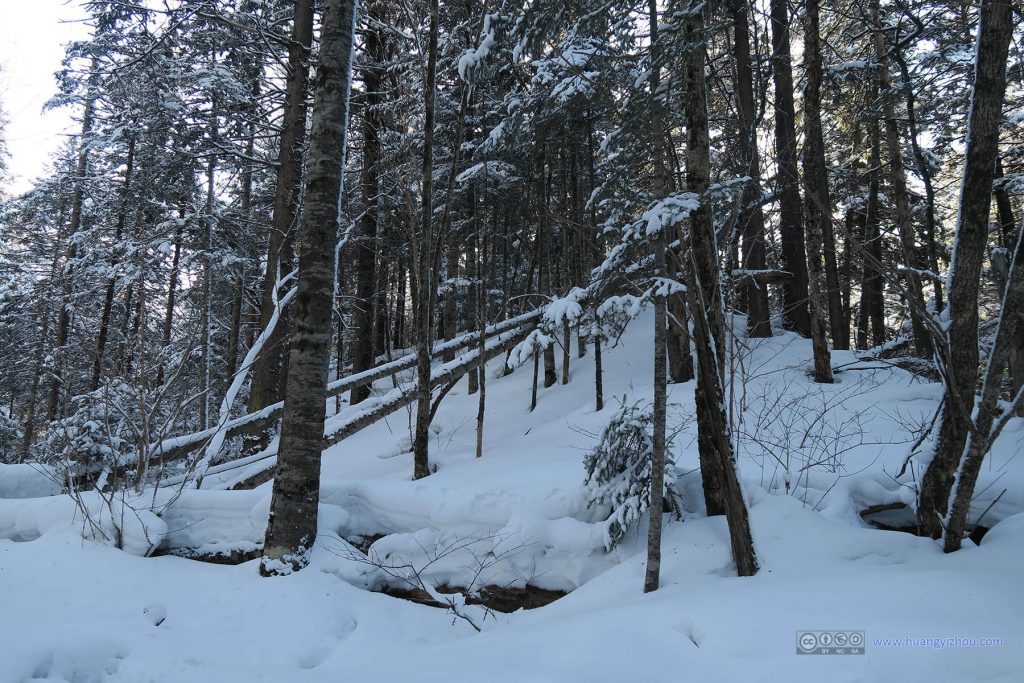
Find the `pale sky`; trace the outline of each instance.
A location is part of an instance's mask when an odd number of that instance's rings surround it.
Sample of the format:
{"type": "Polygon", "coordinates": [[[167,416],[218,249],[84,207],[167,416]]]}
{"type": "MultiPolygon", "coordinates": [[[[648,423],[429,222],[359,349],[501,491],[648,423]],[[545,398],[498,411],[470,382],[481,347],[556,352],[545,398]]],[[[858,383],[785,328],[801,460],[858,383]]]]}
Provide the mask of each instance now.
{"type": "Polygon", "coordinates": [[[76,113],[67,107],[43,112],[43,106],[57,90],[53,74],[60,69],[64,44],[70,41],[87,38],[89,34],[88,26],[75,21],[85,15],[77,0],[0,0],[0,101],[9,118],[6,135],[9,152],[10,178],[3,189],[13,195],[30,189],[33,180],[43,174],[46,164],[66,134],[74,131],[73,117],[76,113]]]}

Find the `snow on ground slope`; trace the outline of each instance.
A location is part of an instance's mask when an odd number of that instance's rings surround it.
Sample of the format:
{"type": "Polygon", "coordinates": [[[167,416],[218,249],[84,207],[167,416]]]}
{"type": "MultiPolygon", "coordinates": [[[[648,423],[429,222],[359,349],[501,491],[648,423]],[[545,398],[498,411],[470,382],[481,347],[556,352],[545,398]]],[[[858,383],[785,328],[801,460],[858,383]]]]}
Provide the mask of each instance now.
{"type": "MultiPolygon", "coordinates": [[[[140,558],[82,538],[81,521],[59,496],[0,501],[0,559],[0,681],[383,681],[966,680],[1024,680],[1024,593],[1018,588],[1024,562],[1024,468],[1019,455],[1024,419],[1009,425],[984,469],[972,520],[1005,490],[982,523],[994,527],[979,545],[945,557],[932,541],[867,527],[856,512],[866,505],[911,500],[914,468],[897,480],[908,446],[907,428],[921,423],[935,407],[941,390],[897,369],[836,352],[839,384],[821,388],[807,378],[810,343],[787,334],[756,344],[744,357],[733,399],[743,407],[741,465],[762,572],[752,578],[735,578],[724,518],[704,518],[698,477],[691,384],[671,387],[677,469],[686,520],[666,525],[661,590],[643,596],[644,529],[634,530],[610,555],[604,552],[598,512],[584,507],[582,458],[623,396],[628,401],[651,397],[650,317],[631,324],[618,347],[605,353],[606,410],[594,412],[592,357],[571,360],[571,384],[540,391],[539,408],[529,413],[531,367],[497,379],[498,361],[489,370],[483,459],[474,458],[476,401],[461,383],[439,408],[431,445],[436,474],[413,483],[407,412],[400,412],[324,453],[320,544],[309,569],[286,578],[260,579],[254,562],[225,567],[171,557],[140,558]],[[395,581],[356,557],[344,539],[381,536],[370,552],[389,564],[411,563],[436,583],[525,585],[573,591],[541,609],[507,615],[472,612],[483,632],[446,612],[364,590],[395,581]],[[817,629],[864,630],[865,655],[796,655],[796,631],[817,629]]],[[[190,491],[164,513],[166,544],[210,550],[252,549],[261,541],[270,495],[269,483],[251,491],[190,491]]]]}

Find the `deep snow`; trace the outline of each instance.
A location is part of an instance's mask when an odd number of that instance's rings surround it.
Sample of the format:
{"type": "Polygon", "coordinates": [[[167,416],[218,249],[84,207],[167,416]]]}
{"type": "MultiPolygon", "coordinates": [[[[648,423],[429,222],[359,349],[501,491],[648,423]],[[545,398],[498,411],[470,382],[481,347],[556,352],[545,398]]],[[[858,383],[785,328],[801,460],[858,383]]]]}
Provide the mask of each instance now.
{"type": "MultiPolygon", "coordinates": [[[[835,352],[838,385],[815,386],[807,375],[811,344],[785,333],[758,345],[745,358],[746,389],[736,384],[735,401],[746,401],[740,463],[761,570],[754,578],[737,579],[730,558],[725,520],[703,516],[694,437],[692,384],[671,387],[670,410],[679,429],[674,448],[686,520],[665,526],[661,590],[643,596],[644,529],[636,530],[611,554],[605,554],[598,511],[585,509],[583,456],[621,400],[651,397],[650,314],[631,324],[618,347],[605,353],[606,409],[594,412],[592,355],[571,361],[572,383],[540,391],[538,409],[529,413],[531,366],[492,380],[501,362],[490,365],[484,457],[474,458],[476,396],[466,396],[464,383],[450,393],[438,413],[431,449],[437,473],[413,483],[405,410],[333,447],[324,454],[319,542],[310,568],[286,578],[260,579],[255,561],[226,567],[171,557],[138,557],[86,539],[74,506],[20,467],[0,471],[0,681],[454,681],[668,681],[672,680],[905,681],[1024,680],[1024,590],[1024,471],[1019,456],[1024,419],[1009,424],[984,468],[972,521],[1006,488],[983,522],[994,527],[980,544],[946,557],[931,540],[869,528],[856,512],[868,504],[913,500],[913,473],[895,480],[909,446],[906,428],[928,417],[942,391],[900,370],[835,352]],[[364,590],[394,581],[365,563],[354,562],[345,538],[379,534],[371,551],[384,562],[422,567],[445,545],[473,540],[466,550],[440,558],[423,573],[435,583],[470,584],[532,585],[573,591],[547,608],[507,615],[468,610],[484,629],[481,634],[447,612],[364,590]],[[796,631],[828,628],[865,630],[865,655],[797,656],[796,631]],[[972,646],[925,638],[1001,639],[1002,645],[972,646]]],[[[189,491],[163,513],[151,532],[173,547],[230,551],[257,548],[269,508],[270,484],[248,491],[219,491],[211,477],[200,491],[189,491]]]]}

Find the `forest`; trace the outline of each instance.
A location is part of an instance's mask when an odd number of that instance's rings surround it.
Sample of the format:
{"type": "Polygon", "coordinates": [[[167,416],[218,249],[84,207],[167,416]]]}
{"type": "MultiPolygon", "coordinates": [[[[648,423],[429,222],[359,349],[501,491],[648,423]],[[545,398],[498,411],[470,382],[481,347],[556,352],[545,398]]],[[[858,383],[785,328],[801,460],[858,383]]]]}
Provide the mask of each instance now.
{"type": "Polygon", "coordinates": [[[9,192],[7,178],[22,162],[3,145],[10,113],[25,109],[0,91],[0,653],[0,681],[331,681],[347,675],[370,681],[1023,680],[1024,501],[1024,2],[997,0],[72,0],[89,37],[66,44],[46,108],[70,112],[75,125],[27,191],[9,192]]]}

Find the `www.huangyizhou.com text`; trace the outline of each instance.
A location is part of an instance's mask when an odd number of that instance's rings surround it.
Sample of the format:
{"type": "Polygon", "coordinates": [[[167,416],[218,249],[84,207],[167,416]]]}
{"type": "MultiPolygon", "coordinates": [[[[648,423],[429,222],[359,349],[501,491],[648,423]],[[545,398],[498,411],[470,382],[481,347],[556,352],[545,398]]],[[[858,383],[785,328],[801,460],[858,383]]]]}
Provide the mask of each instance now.
{"type": "Polygon", "coordinates": [[[878,647],[903,648],[928,648],[935,649],[1004,647],[1004,639],[999,637],[963,637],[959,636],[943,637],[909,637],[881,638],[873,638],[872,643],[878,647]]]}

